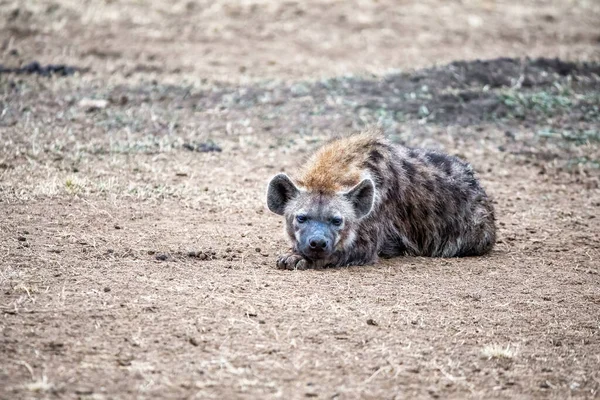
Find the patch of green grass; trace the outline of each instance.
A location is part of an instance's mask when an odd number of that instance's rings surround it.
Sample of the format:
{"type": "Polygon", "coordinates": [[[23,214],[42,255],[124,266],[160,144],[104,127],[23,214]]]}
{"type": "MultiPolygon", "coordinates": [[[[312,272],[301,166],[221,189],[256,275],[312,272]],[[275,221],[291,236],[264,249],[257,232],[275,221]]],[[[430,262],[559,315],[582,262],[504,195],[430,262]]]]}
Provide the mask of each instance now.
{"type": "Polygon", "coordinates": [[[70,194],[75,194],[81,191],[82,187],[82,186],[75,178],[71,177],[70,177],[65,180],[65,187],[66,191],[70,194]]]}
{"type": "Polygon", "coordinates": [[[525,119],[526,117],[543,118],[552,118],[559,115],[568,116],[579,121],[600,122],[600,96],[597,92],[578,93],[556,84],[554,87],[544,91],[536,92],[530,92],[513,89],[506,90],[499,93],[499,100],[506,108],[510,117],[518,119],[525,119]]]}
{"type": "Polygon", "coordinates": [[[559,139],[567,141],[579,145],[595,142],[600,142],[600,131],[592,129],[586,130],[567,130],[557,131],[550,129],[544,129],[537,132],[537,135],[544,138],[559,139]]]}
{"type": "Polygon", "coordinates": [[[512,111],[513,115],[518,118],[524,118],[527,114],[532,112],[538,114],[549,116],[560,110],[564,110],[573,106],[576,101],[573,97],[567,94],[546,92],[530,93],[526,93],[510,90],[500,94],[501,101],[508,109],[512,111]]]}
{"type": "Polygon", "coordinates": [[[587,157],[583,156],[585,157],[580,157],[572,158],[568,160],[566,165],[568,169],[572,169],[580,166],[585,167],[596,169],[600,169],[600,160],[598,159],[594,159],[587,157]]]}

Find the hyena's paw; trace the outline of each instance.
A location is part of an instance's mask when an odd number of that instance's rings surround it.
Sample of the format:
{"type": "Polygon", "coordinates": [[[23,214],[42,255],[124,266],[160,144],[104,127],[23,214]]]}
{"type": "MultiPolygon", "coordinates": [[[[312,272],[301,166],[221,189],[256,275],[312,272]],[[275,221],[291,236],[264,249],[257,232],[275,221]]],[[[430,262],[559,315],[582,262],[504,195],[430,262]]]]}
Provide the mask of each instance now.
{"type": "Polygon", "coordinates": [[[296,270],[304,270],[310,267],[309,262],[300,255],[295,253],[288,253],[282,255],[278,257],[277,262],[277,268],[281,269],[296,270]]]}

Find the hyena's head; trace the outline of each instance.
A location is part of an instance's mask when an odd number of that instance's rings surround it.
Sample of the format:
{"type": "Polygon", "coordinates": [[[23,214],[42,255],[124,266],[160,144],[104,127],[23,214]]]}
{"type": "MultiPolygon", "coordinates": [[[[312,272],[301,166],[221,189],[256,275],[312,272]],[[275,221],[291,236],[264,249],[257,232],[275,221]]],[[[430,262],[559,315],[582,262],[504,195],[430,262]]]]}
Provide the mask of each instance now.
{"type": "Polygon", "coordinates": [[[373,206],[375,188],[372,180],[365,179],[347,192],[328,194],[318,191],[311,191],[295,185],[286,174],[278,174],[269,182],[267,197],[268,208],[274,213],[285,216],[286,222],[286,230],[294,245],[295,250],[310,260],[327,260],[335,251],[342,251],[351,247],[356,238],[356,228],[359,221],[370,213],[373,206]]]}

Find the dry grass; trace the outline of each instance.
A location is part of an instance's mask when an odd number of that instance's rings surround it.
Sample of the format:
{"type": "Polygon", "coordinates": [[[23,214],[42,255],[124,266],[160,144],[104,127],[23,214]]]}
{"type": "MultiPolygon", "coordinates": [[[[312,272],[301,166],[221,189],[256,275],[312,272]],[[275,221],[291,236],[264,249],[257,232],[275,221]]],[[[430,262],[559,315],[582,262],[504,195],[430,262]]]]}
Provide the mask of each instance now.
{"type": "Polygon", "coordinates": [[[514,358],[518,354],[518,350],[515,348],[511,348],[510,345],[503,346],[498,344],[492,344],[490,345],[486,345],[481,351],[482,357],[489,359],[502,359],[509,360],[514,358]]]}
{"type": "Polygon", "coordinates": [[[47,376],[43,375],[41,379],[37,380],[34,381],[25,385],[26,389],[31,392],[41,393],[48,392],[53,389],[53,385],[50,381],[49,383],[47,376]]]}

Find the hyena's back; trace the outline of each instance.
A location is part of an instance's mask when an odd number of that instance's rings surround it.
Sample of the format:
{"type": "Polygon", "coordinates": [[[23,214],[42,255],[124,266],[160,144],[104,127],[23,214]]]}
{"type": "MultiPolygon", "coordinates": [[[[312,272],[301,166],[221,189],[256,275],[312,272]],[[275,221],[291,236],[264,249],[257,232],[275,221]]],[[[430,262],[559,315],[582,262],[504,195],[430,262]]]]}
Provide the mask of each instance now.
{"type": "Polygon", "coordinates": [[[391,256],[403,254],[442,257],[480,255],[489,251],[495,243],[495,227],[493,209],[489,199],[476,178],[470,165],[455,157],[422,149],[411,149],[391,143],[379,134],[361,134],[337,140],[323,147],[310,161],[299,182],[310,190],[331,193],[356,185],[362,179],[369,177],[375,182],[376,190],[375,202],[372,213],[362,220],[356,232],[358,239],[355,246],[376,247],[380,256],[391,256]]]}

